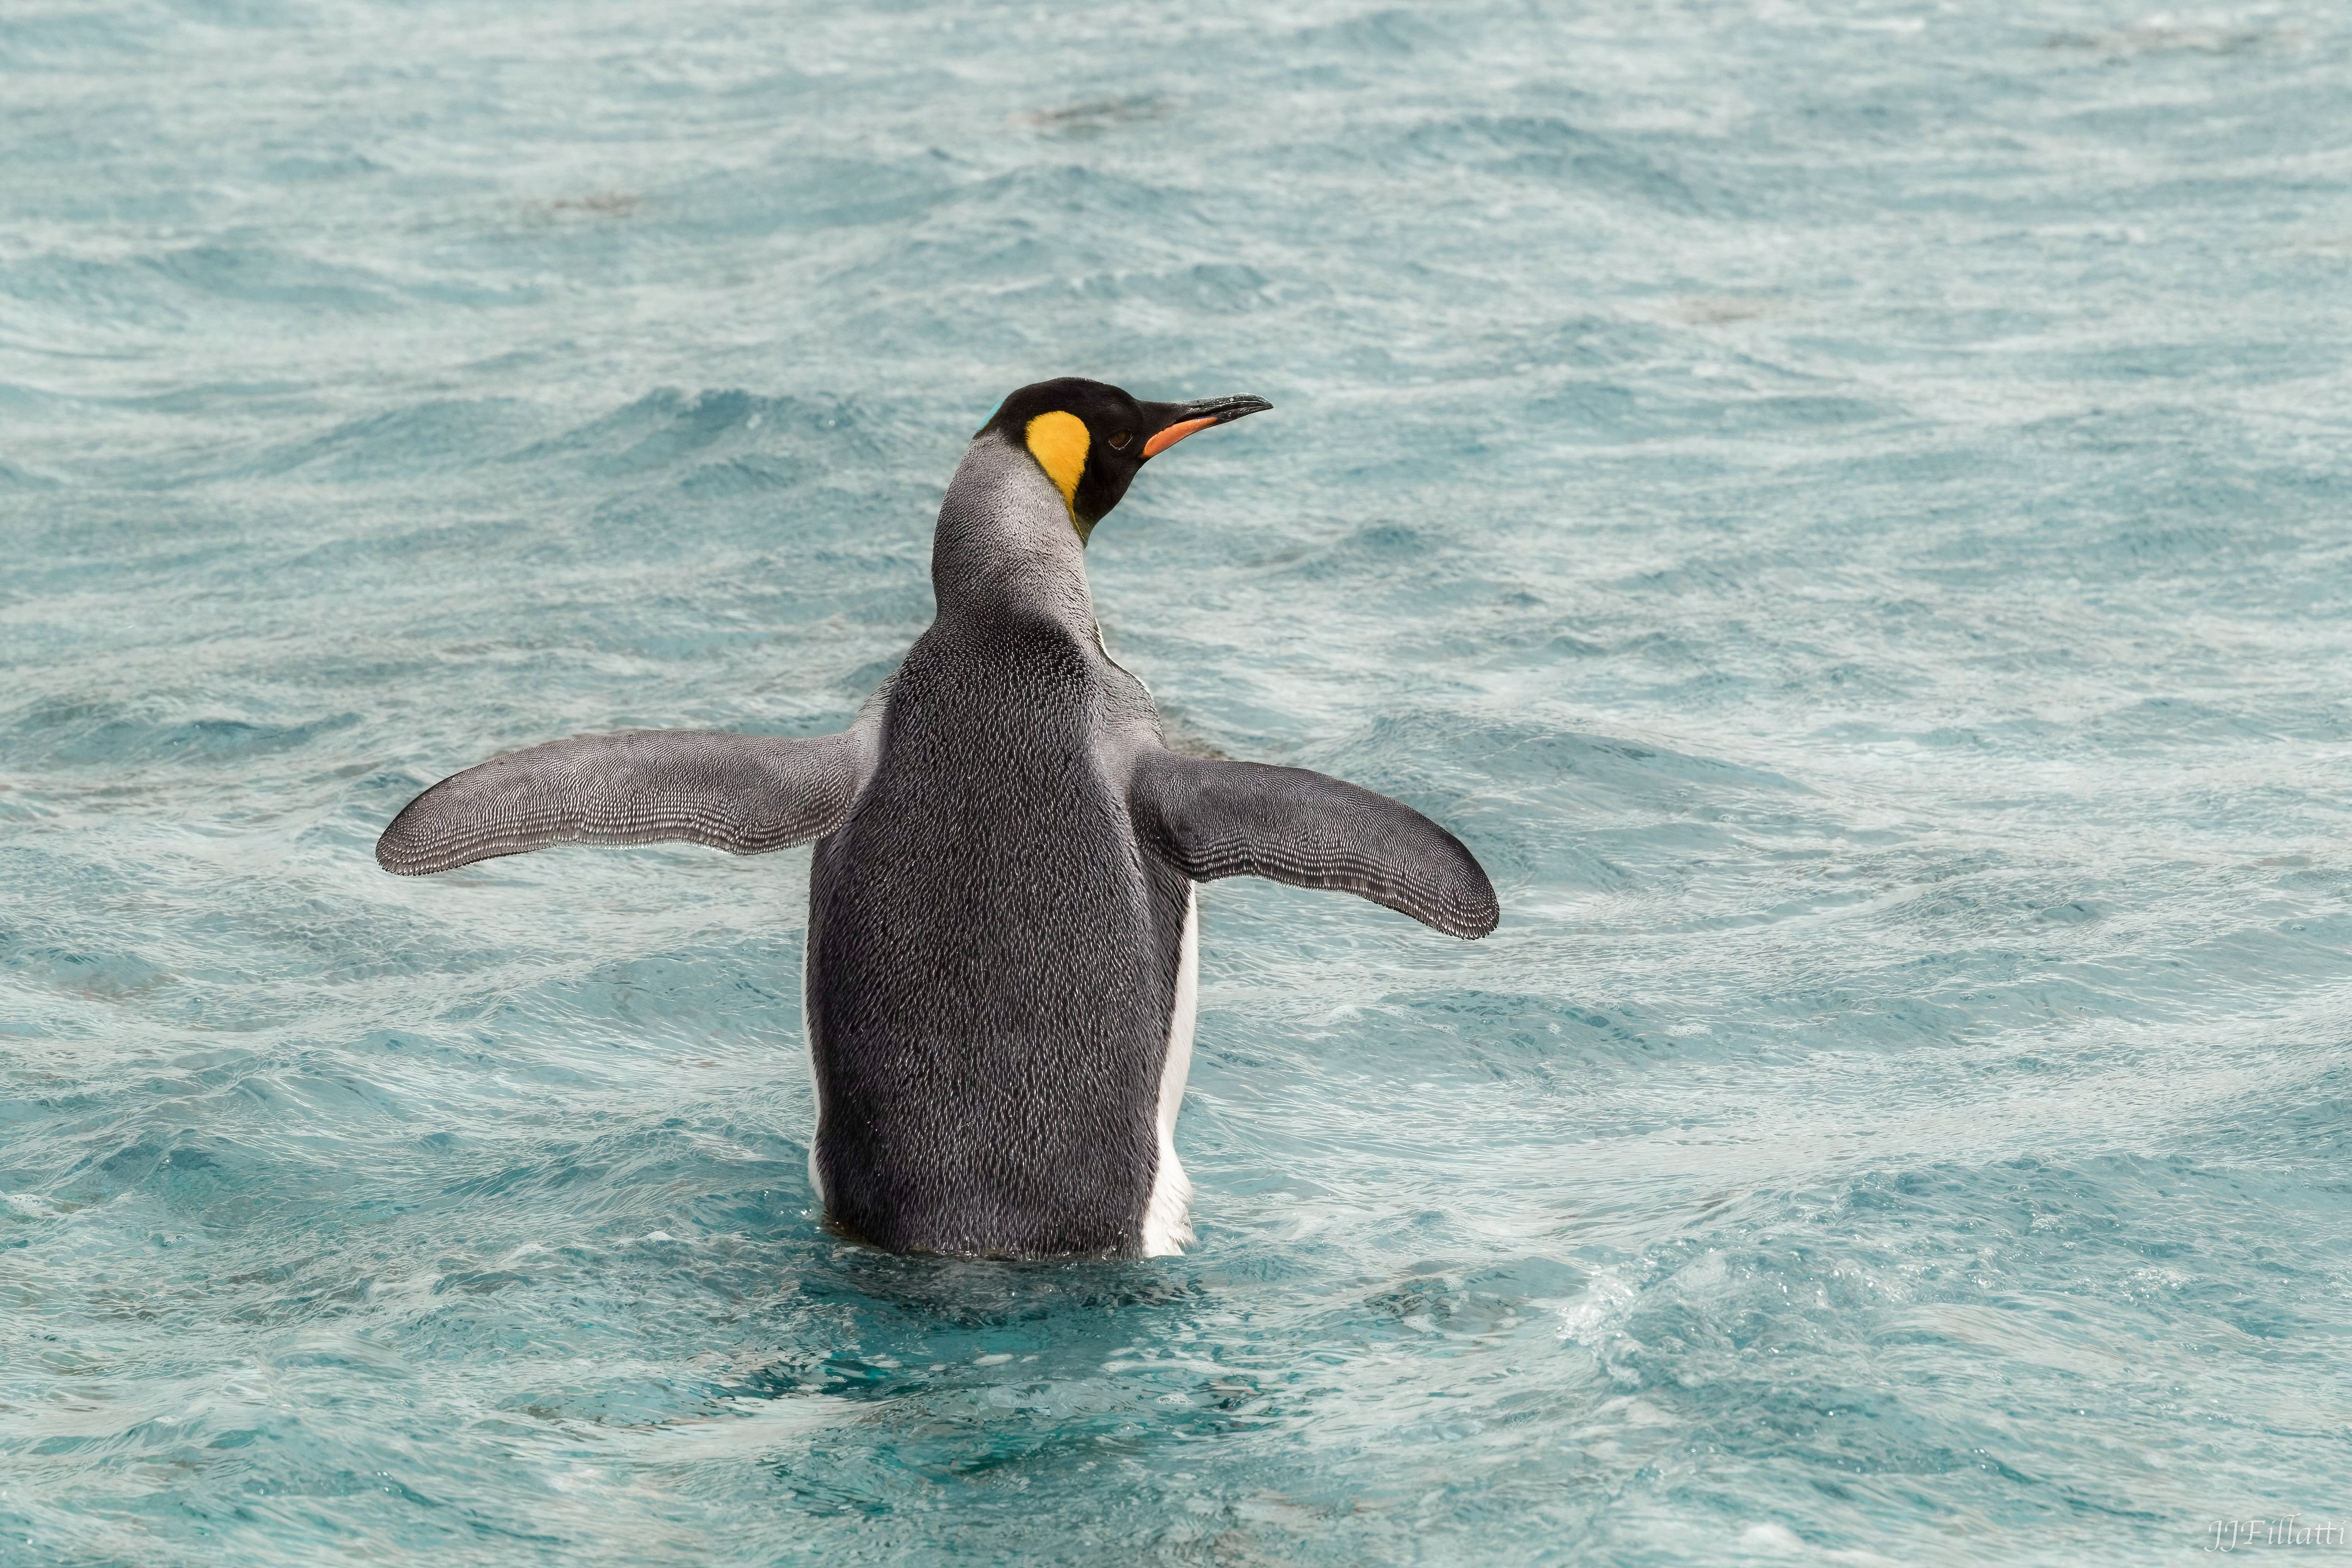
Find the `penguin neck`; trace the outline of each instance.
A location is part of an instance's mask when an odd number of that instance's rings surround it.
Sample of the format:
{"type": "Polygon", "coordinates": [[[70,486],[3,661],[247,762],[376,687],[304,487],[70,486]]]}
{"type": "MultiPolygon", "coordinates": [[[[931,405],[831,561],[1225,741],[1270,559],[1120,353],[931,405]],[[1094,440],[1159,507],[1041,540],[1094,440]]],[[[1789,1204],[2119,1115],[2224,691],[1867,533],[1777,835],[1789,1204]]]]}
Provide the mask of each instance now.
{"type": "Polygon", "coordinates": [[[950,484],[935,533],[932,576],[940,617],[1053,625],[1090,644],[1097,636],[1080,541],[1060,492],[1029,455],[992,432],[973,439],[950,484]]]}

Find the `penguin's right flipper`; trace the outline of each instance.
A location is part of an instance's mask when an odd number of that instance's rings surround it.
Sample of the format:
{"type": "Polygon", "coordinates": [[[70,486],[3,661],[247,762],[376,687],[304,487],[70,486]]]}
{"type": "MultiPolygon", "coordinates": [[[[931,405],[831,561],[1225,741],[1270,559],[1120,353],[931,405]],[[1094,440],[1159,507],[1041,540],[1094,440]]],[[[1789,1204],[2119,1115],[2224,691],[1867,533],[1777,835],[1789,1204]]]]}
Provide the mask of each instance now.
{"type": "Polygon", "coordinates": [[[1160,750],[1138,759],[1129,794],[1139,830],[1193,880],[1202,881],[1239,875],[1259,876],[1295,886],[1353,892],[1456,937],[1475,939],[1492,932],[1499,920],[1498,903],[1489,879],[1469,850],[1448,831],[1401,803],[1317,772],[1243,762],[1196,759],[1160,750]]]}
{"type": "Polygon", "coordinates": [[[555,742],[502,756],[447,778],[412,800],[379,838],[375,856],[385,870],[422,876],[488,858],[565,844],[623,845],[687,840],[744,855],[774,850],[820,837],[840,825],[855,798],[860,773],[856,731],[803,739],[693,731],[639,731],[555,742]]]}

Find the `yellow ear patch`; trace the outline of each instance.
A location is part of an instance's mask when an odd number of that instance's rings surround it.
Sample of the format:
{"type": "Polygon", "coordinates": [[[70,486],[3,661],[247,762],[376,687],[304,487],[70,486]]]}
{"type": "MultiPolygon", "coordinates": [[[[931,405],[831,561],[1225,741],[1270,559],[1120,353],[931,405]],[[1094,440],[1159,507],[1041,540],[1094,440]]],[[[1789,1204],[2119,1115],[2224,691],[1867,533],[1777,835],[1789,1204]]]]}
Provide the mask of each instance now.
{"type": "Polygon", "coordinates": [[[1081,419],[1068,412],[1054,411],[1035,416],[1026,426],[1025,439],[1029,451],[1059,489],[1075,520],[1075,491],[1084,472],[1090,444],[1088,429],[1081,419]]]}

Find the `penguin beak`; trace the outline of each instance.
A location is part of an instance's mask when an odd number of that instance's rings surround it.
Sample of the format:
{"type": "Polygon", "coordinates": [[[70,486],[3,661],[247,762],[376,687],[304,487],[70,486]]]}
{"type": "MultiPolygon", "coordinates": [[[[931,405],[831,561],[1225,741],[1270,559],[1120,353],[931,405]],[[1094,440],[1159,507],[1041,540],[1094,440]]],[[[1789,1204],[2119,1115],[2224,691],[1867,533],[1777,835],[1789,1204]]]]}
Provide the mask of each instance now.
{"type": "Polygon", "coordinates": [[[1195,432],[1272,408],[1272,405],[1263,398],[1243,395],[1177,404],[1149,404],[1142,406],[1158,423],[1143,447],[1143,458],[1149,459],[1195,432]]]}

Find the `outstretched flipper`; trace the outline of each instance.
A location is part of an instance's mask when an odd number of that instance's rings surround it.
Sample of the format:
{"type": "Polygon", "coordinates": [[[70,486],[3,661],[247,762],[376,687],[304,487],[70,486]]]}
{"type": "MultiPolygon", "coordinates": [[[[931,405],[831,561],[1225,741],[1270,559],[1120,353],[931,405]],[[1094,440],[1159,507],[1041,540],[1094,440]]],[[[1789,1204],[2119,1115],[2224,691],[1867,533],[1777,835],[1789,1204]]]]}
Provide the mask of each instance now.
{"type": "Polygon", "coordinates": [[[820,837],[839,825],[855,799],[859,773],[855,731],[805,739],[691,731],[638,731],[557,742],[510,753],[445,779],[410,802],[380,837],[375,853],[383,868],[402,875],[429,875],[482,859],[564,844],[623,845],[686,840],[743,855],[771,851],[820,837]]]}
{"type": "Polygon", "coordinates": [[[1397,801],[1311,771],[1242,762],[1202,760],[1156,751],[1138,760],[1129,798],[1139,833],[1196,882],[1245,874],[1297,886],[1352,892],[1459,938],[1476,939],[1494,931],[1500,914],[1490,880],[1466,847],[1449,832],[1397,801]]]}

